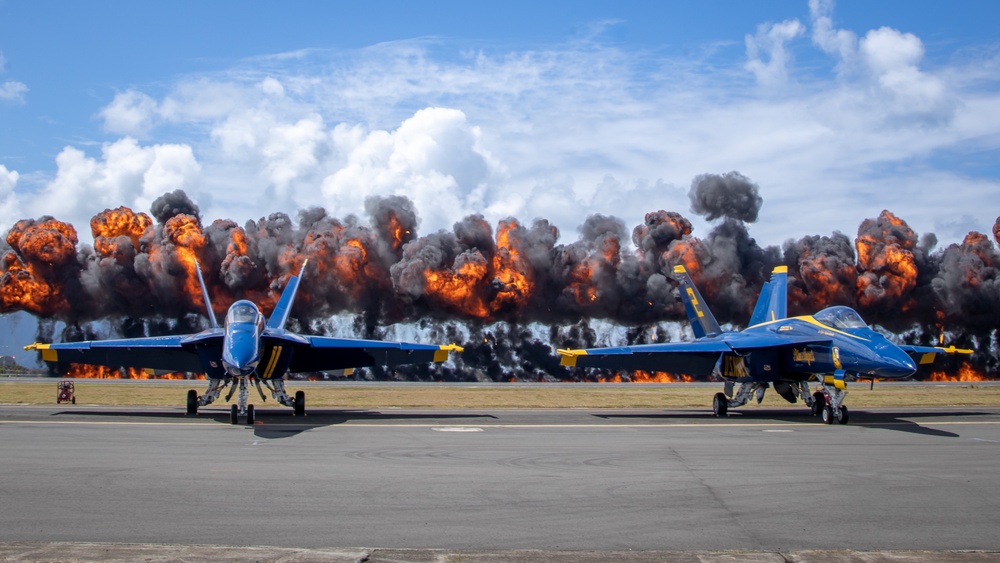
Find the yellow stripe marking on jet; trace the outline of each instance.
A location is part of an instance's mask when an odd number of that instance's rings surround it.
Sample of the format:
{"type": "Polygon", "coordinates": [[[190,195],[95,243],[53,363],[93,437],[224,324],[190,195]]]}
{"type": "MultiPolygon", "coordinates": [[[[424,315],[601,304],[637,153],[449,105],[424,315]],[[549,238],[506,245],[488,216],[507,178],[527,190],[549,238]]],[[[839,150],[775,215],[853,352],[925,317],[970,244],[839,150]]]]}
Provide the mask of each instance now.
{"type": "Polygon", "coordinates": [[[846,382],[842,379],[838,379],[831,375],[826,375],[828,376],[824,376],[824,384],[828,385],[832,384],[838,389],[846,389],[846,382]]]}
{"type": "Polygon", "coordinates": [[[283,346],[276,346],[272,348],[272,354],[264,373],[263,379],[270,379],[272,376],[279,358],[283,349],[283,346]]]}
{"type": "Polygon", "coordinates": [[[865,342],[870,342],[870,340],[862,337],[845,332],[829,326],[818,321],[813,316],[798,316],[796,317],[792,317],[763,322],[748,328],[760,327],[779,322],[786,322],[792,320],[797,320],[820,327],[820,329],[865,342]]]}

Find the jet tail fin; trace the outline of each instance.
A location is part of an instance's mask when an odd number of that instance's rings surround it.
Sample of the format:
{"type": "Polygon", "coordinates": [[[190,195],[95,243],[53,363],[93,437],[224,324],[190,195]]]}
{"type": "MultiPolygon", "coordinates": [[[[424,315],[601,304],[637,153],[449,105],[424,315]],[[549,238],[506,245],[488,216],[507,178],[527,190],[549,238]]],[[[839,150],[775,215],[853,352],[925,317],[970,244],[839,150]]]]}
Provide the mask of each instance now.
{"type": "Polygon", "coordinates": [[[200,267],[196,259],[195,261],[196,271],[198,280],[202,293],[203,299],[205,303],[207,316],[210,322],[211,328],[218,328],[217,317],[216,319],[207,288],[204,282],[202,273],[200,267]]]}
{"type": "Polygon", "coordinates": [[[711,311],[703,303],[703,299],[686,270],[683,266],[678,265],[674,267],[674,273],[681,285],[681,297],[688,317],[691,323],[695,338],[701,338],[708,335],[720,334],[722,330],[711,311]]]}
{"type": "Polygon", "coordinates": [[[774,268],[769,282],[765,283],[762,289],[750,320],[747,326],[752,326],[762,323],[787,318],[787,266],[782,265],[774,268]]]}
{"type": "Polygon", "coordinates": [[[283,329],[288,318],[293,304],[299,283],[303,277],[308,260],[303,263],[298,276],[291,276],[279,299],[279,300],[267,323],[267,328],[276,329],[283,329]]]}

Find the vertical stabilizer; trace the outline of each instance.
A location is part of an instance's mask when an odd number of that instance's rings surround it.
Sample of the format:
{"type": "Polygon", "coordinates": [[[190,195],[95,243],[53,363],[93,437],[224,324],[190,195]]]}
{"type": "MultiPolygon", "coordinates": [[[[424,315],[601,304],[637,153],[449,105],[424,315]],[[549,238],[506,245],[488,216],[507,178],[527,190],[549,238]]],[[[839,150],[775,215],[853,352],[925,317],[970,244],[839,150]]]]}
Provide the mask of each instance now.
{"type": "Polygon", "coordinates": [[[207,311],[206,311],[208,319],[209,319],[211,328],[218,328],[217,318],[216,317],[210,300],[208,291],[203,279],[202,273],[200,269],[200,266],[195,259],[196,270],[198,281],[200,286],[207,311]]]}
{"type": "Polygon", "coordinates": [[[701,295],[683,266],[678,265],[674,267],[674,273],[681,285],[680,292],[686,313],[691,323],[695,337],[700,338],[721,333],[721,328],[714,316],[704,303],[701,295]]]}
{"type": "Polygon", "coordinates": [[[770,281],[763,286],[748,326],[752,326],[762,323],[787,318],[787,266],[781,265],[773,269],[770,281]]]}
{"type": "Polygon", "coordinates": [[[291,276],[288,281],[276,306],[270,317],[266,326],[271,329],[283,329],[291,310],[295,297],[299,283],[305,271],[308,260],[303,263],[298,276],[291,276]]]}

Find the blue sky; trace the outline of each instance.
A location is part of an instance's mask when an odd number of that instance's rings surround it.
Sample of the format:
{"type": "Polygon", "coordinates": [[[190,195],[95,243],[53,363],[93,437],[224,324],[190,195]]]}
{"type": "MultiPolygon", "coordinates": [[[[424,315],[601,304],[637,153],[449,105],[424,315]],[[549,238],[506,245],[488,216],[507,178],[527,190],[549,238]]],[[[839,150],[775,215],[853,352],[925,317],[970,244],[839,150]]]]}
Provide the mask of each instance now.
{"type": "Polygon", "coordinates": [[[765,245],[838,230],[853,236],[860,222],[889,208],[920,233],[935,232],[943,245],[958,241],[970,230],[989,231],[1000,210],[1000,20],[997,3],[775,1],[771,2],[284,2],[0,1],[0,231],[19,219],[50,214],[76,225],[86,243],[90,216],[121,204],[145,211],[165,191],[182,188],[200,205],[205,222],[224,217],[242,222],[276,212],[323,205],[334,215],[361,214],[365,196],[403,194],[415,201],[424,235],[473,212],[491,219],[548,217],[570,242],[589,213],[614,214],[631,227],[658,208],[680,212],[694,221],[696,237],[711,227],[691,212],[687,192],[697,174],[739,171],[758,185],[765,204],[750,233],[765,245]]]}

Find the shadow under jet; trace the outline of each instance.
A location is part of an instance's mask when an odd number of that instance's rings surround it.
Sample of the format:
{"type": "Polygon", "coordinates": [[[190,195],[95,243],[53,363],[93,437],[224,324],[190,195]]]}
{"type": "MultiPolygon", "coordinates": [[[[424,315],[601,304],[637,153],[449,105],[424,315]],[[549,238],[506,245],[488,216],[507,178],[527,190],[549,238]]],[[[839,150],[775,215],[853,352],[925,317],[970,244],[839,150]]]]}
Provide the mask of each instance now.
{"type": "MultiPolygon", "coordinates": [[[[851,412],[851,420],[852,424],[870,428],[891,430],[923,435],[954,438],[961,436],[955,433],[922,425],[910,419],[996,416],[1000,413],[977,410],[944,410],[933,412],[923,412],[894,409],[890,411],[867,411],[856,409],[851,412]]],[[[820,418],[800,409],[751,409],[731,413],[725,418],[718,418],[709,412],[691,412],[671,411],[660,414],[632,414],[628,413],[594,414],[595,417],[607,419],[627,419],[634,418],[684,420],[699,420],[711,424],[728,424],[754,421],[758,422],[763,419],[790,423],[823,425],[820,418]]]]}

